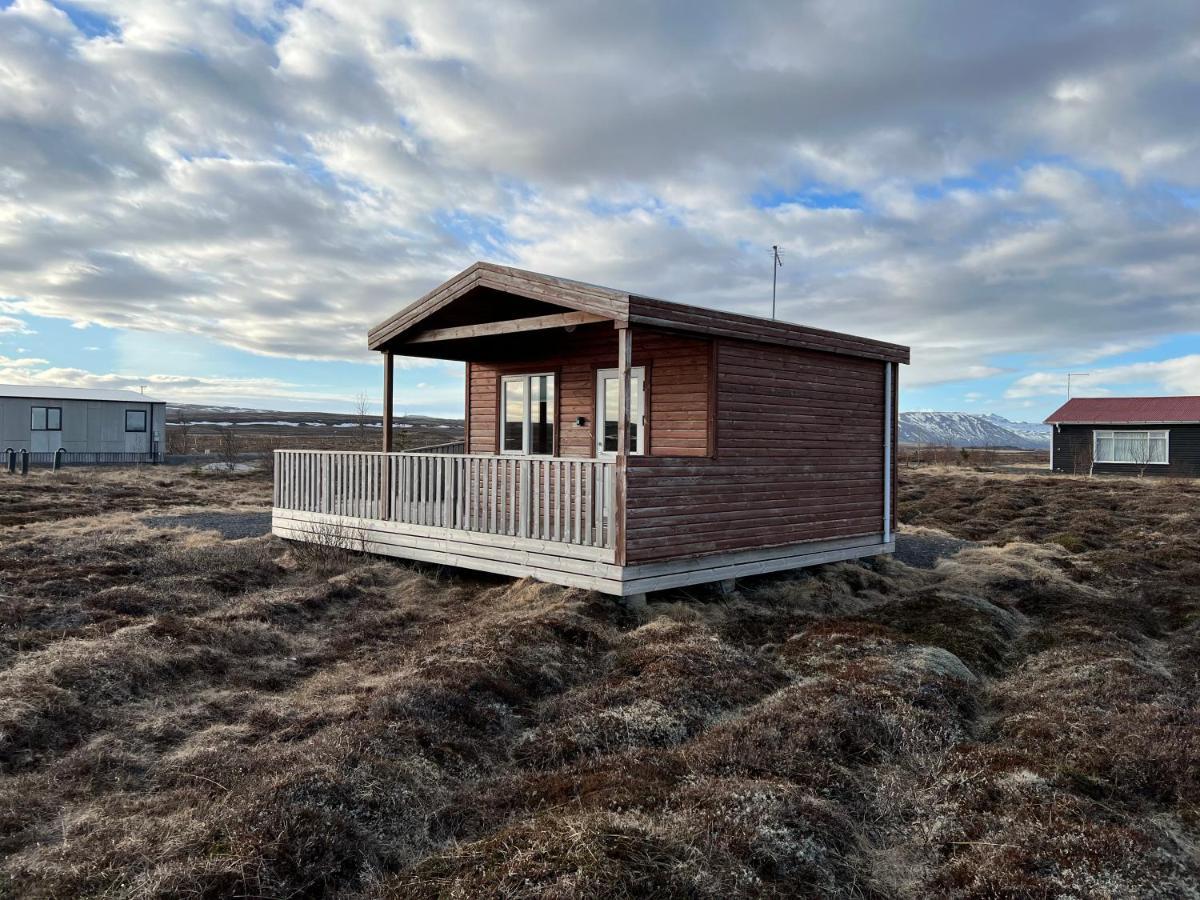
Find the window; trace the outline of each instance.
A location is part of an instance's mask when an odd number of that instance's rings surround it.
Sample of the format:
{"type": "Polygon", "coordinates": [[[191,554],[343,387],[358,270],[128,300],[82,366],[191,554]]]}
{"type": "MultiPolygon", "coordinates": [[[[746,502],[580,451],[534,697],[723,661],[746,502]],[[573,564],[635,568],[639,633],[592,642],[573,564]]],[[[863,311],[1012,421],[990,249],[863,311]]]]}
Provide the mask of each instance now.
{"type": "MultiPolygon", "coordinates": [[[[619,371],[615,369],[605,369],[597,372],[597,451],[598,455],[616,453],[618,442],[619,371]]],[[[631,389],[629,419],[629,453],[633,455],[643,454],[642,437],[645,430],[644,367],[631,368],[631,389]]]]}
{"type": "Polygon", "coordinates": [[[60,407],[51,407],[33,406],[31,412],[31,431],[62,431],[62,411],[60,407]]]}
{"type": "Polygon", "coordinates": [[[506,376],[502,380],[502,409],[501,452],[508,454],[537,455],[552,455],[554,451],[555,407],[555,391],[554,374],[536,374],[532,375],[506,376]]]}
{"type": "Polygon", "coordinates": [[[1168,431],[1094,431],[1094,462],[1099,463],[1116,463],[1140,465],[1157,464],[1167,464],[1169,459],[1168,438],[1168,431]]]}
{"type": "Polygon", "coordinates": [[[147,429],[147,414],[145,410],[126,410],[125,417],[125,432],[145,432],[147,429]]]}

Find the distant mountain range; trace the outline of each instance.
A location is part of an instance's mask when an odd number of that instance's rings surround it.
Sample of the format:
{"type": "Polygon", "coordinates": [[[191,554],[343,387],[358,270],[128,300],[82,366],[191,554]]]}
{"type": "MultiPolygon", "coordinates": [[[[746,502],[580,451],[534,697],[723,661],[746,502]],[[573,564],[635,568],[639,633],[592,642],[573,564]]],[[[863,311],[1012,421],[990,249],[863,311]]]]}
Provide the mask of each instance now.
{"type": "Polygon", "coordinates": [[[905,412],[899,414],[901,443],[964,447],[979,447],[1033,449],[1047,449],[1050,442],[1050,426],[1039,423],[1012,421],[995,414],[977,414],[961,412],[905,412]]]}
{"type": "MultiPolygon", "coordinates": [[[[372,414],[361,416],[354,413],[302,412],[222,406],[212,406],[189,404],[169,404],[167,408],[168,425],[186,425],[190,427],[230,427],[272,429],[288,428],[297,429],[316,428],[382,428],[382,416],[372,414]]],[[[464,422],[460,419],[445,419],[419,415],[396,415],[393,420],[399,428],[441,429],[461,432],[464,422]]]]}
{"type": "MultiPolygon", "coordinates": [[[[1050,427],[1040,423],[1016,422],[994,414],[976,414],[961,412],[900,412],[900,442],[941,446],[1043,449],[1049,447],[1050,427]]],[[[375,414],[360,418],[356,415],[344,413],[300,412],[182,404],[168,406],[168,426],[187,425],[193,433],[218,432],[223,428],[234,427],[240,432],[306,434],[381,428],[381,418],[375,414]]],[[[451,440],[461,437],[463,424],[461,420],[410,415],[396,417],[397,429],[413,429],[432,440],[451,440]]]]}
{"type": "MultiPolygon", "coordinates": [[[[277,447],[307,447],[325,449],[340,447],[358,449],[381,440],[382,416],[306,411],[288,411],[188,404],[173,404],[167,406],[167,424],[171,433],[189,436],[184,445],[210,446],[217,436],[227,432],[260,442],[268,441],[277,447]]],[[[421,447],[458,441],[463,437],[463,421],[458,419],[445,419],[419,415],[398,415],[394,418],[395,438],[401,448],[421,447]]]]}

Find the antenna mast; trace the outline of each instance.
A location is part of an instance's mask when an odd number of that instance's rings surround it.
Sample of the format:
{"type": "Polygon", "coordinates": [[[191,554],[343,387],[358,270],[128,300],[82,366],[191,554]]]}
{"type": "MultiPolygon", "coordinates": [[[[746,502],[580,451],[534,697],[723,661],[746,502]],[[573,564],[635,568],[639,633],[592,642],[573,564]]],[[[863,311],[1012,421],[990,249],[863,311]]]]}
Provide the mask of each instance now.
{"type": "Polygon", "coordinates": [[[1071,381],[1072,377],[1086,377],[1090,375],[1090,373],[1080,372],[1067,372],[1067,400],[1071,399],[1071,381]]]}
{"type": "Polygon", "coordinates": [[[774,321],[776,317],[776,300],[777,278],[777,270],[783,265],[781,253],[781,248],[777,245],[772,245],[773,259],[772,298],[771,317],[774,321]]]}

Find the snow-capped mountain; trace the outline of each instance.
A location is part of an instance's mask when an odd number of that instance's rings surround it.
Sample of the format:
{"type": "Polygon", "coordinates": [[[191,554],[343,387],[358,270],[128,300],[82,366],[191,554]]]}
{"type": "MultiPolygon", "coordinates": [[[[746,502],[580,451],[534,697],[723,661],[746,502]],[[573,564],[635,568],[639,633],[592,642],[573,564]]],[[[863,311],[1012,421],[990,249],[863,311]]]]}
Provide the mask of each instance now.
{"type": "Polygon", "coordinates": [[[999,425],[1021,434],[1033,441],[1037,442],[1039,447],[1049,447],[1051,426],[1038,422],[1030,422],[1012,421],[996,414],[986,414],[985,417],[999,425]]]}
{"type": "Polygon", "coordinates": [[[1040,423],[1014,422],[995,414],[977,414],[961,412],[904,412],[899,414],[901,442],[944,446],[1043,449],[1049,447],[1050,427],[1040,423]]]}

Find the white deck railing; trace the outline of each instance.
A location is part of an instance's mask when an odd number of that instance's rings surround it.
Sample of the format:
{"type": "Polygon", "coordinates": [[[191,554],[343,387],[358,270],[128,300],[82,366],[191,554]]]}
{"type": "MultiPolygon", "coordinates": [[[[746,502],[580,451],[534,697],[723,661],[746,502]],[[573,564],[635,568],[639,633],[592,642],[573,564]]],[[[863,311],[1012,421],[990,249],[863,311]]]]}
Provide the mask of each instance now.
{"type": "Polygon", "coordinates": [[[596,459],[542,458],[440,453],[397,453],[305,450],[275,450],[274,506],[304,512],[347,516],[608,548],[613,547],[612,513],[616,505],[614,463],[596,459]]]}

